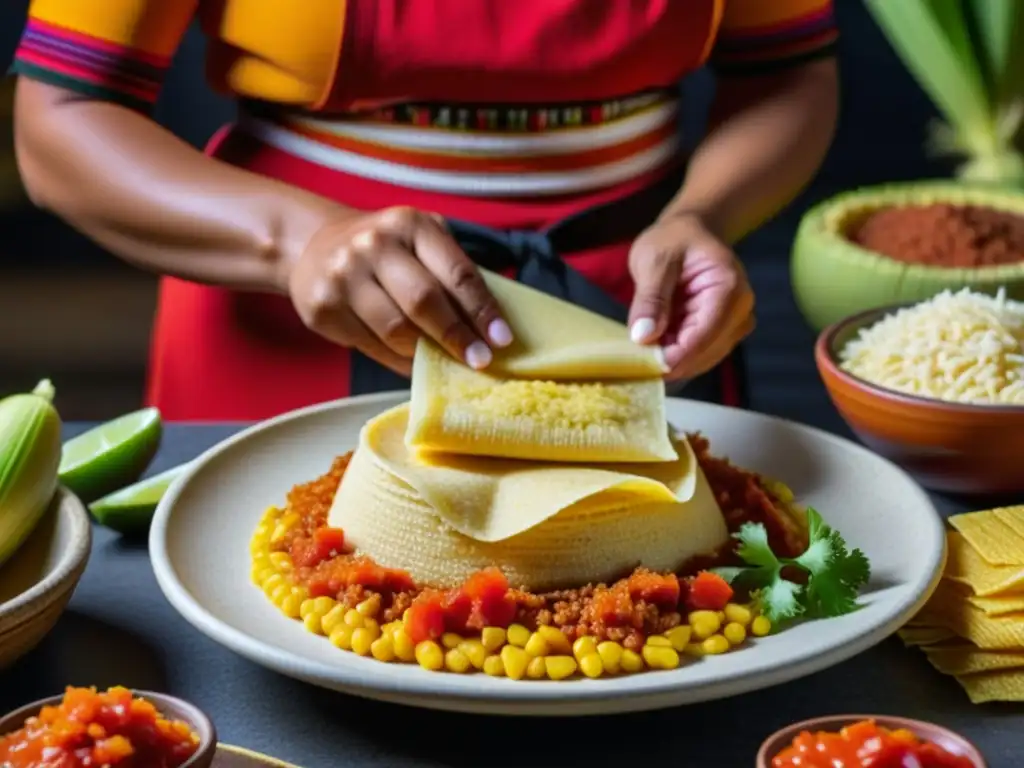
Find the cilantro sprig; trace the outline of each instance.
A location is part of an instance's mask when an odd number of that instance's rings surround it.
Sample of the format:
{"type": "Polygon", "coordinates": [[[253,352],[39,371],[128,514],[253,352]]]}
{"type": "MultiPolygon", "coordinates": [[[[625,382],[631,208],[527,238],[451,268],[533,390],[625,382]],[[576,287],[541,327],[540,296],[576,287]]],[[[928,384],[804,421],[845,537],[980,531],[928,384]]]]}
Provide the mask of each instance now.
{"type": "Polygon", "coordinates": [[[870,578],[870,563],[860,548],[850,550],[840,534],[825,523],[820,514],[812,508],[807,508],[809,543],[807,549],[796,558],[780,558],[770,549],[766,527],[760,523],[746,523],[732,536],[740,542],[736,552],[746,566],[718,568],[714,571],[731,584],[746,587],[760,604],[762,613],[774,624],[801,617],[820,618],[840,616],[858,610],[857,599],[860,590],[870,578]],[[800,584],[783,577],[785,567],[798,567],[807,574],[806,584],[800,584]]]}

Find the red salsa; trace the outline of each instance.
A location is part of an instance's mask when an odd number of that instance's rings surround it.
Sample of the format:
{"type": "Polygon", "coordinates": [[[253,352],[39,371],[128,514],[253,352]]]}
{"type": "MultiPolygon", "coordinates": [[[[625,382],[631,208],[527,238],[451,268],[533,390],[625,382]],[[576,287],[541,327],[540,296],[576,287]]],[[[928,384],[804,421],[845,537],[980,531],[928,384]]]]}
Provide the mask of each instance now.
{"type": "Polygon", "coordinates": [[[974,764],[969,758],[954,754],[933,742],[923,741],[910,731],[902,729],[893,730],[885,729],[873,721],[867,720],[845,727],[838,732],[801,732],[789,746],[772,759],[771,768],[974,768],[974,764]]]}
{"type": "Polygon", "coordinates": [[[92,688],[68,687],[60,704],[44,707],[37,716],[29,718],[20,729],[0,737],[0,767],[9,768],[177,768],[189,760],[198,748],[199,739],[186,722],[167,720],[150,702],[134,697],[129,689],[115,686],[102,693],[92,688]]]}

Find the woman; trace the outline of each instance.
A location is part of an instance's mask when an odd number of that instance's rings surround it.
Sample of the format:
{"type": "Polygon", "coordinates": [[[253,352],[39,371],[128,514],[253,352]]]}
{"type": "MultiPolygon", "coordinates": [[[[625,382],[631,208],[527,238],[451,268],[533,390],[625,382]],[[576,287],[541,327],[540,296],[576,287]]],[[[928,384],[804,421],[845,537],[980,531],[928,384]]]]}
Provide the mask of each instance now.
{"type": "Polygon", "coordinates": [[[730,354],[754,326],[753,299],[742,268],[728,246],[783,207],[814,175],[830,143],[836,116],[835,31],[830,0],[316,0],[34,0],[14,68],[20,76],[16,107],[17,155],[31,198],[129,262],[163,275],[154,332],[147,398],[170,419],[259,419],[314,402],[402,385],[418,335],[427,334],[472,366],[483,369],[511,335],[474,264],[489,267],[628,323],[635,341],[663,344],[674,382],[693,379],[686,392],[722,400],[730,354]],[[213,86],[240,99],[240,120],[216,135],[203,156],[146,117],[180,39],[195,18],[210,39],[206,72],[213,86]],[[709,132],[688,161],[684,180],[678,143],[676,83],[707,62],[720,74],[709,132]]]}

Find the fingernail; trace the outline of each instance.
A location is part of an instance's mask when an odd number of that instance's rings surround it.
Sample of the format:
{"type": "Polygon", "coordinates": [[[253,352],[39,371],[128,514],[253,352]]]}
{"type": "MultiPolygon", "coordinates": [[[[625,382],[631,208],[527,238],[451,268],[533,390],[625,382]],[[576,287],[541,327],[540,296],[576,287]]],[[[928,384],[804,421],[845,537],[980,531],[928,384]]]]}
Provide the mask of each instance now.
{"type": "Polygon", "coordinates": [[[488,336],[493,343],[501,347],[505,347],[511,344],[513,340],[513,336],[510,328],[505,321],[499,319],[495,319],[488,325],[488,336]]]}
{"type": "Polygon", "coordinates": [[[467,364],[472,368],[479,369],[486,367],[492,360],[492,354],[490,349],[485,343],[478,341],[474,341],[467,349],[465,355],[467,364]]]}
{"type": "Polygon", "coordinates": [[[644,342],[654,333],[655,327],[655,323],[653,319],[649,318],[640,318],[633,323],[630,330],[630,336],[632,341],[639,344],[644,342]]]}

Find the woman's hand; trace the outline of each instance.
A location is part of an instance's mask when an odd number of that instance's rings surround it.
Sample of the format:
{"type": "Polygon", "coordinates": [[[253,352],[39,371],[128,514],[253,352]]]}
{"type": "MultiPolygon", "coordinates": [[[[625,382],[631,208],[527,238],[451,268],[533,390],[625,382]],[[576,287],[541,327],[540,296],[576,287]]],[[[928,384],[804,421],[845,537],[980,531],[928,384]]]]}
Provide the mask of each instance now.
{"type": "Polygon", "coordinates": [[[680,213],[663,217],[639,236],[629,253],[629,268],[637,288],[628,319],[631,335],[637,343],[662,343],[669,371],[668,380],[688,379],[708,371],[724,359],[754,328],[754,297],[743,268],[733,252],[714,235],[696,214],[680,213]]]}
{"type": "Polygon", "coordinates": [[[288,291],[301,319],[311,329],[339,345],[354,348],[399,373],[408,375],[417,339],[425,333],[455,357],[478,369],[488,366],[493,356],[489,345],[506,346],[512,342],[512,334],[477,269],[448,232],[441,217],[403,206],[345,219],[321,228],[311,239],[301,257],[293,265],[288,276],[288,291]]]}

